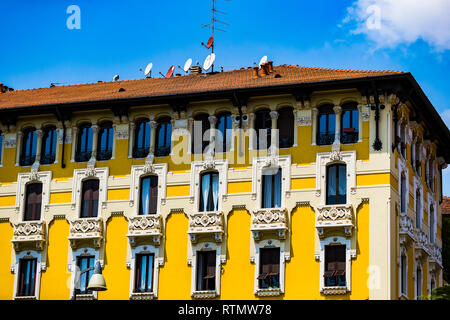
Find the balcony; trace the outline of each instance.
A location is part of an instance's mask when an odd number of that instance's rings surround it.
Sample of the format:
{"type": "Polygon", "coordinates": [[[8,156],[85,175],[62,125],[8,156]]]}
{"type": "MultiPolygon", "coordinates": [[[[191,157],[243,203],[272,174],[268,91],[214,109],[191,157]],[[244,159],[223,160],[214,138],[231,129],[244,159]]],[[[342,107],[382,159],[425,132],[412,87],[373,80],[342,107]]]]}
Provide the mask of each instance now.
{"type": "Polygon", "coordinates": [[[259,240],[261,236],[261,233],[276,233],[280,239],[285,239],[288,228],[287,210],[284,208],[265,208],[253,211],[251,219],[251,226],[250,230],[252,231],[254,239],[259,240]]]}
{"type": "Polygon", "coordinates": [[[433,269],[442,268],[442,251],[440,247],[435,243],[430,243],[428,244],[429,252],[429,259],[430,269],[433,269]]]}
{"type": "Polygon", "coordinates": [[[400,244],[409,247],[411,243],[415,242],[415,237],[413,223],[413,219],[406,213],[400,213],[399,220],[399,230],[400,244]]]}
{"type": "Polygon", "coordinates": [[[28,248],[30,249],[43,250],[45,241],[45,221],[26,221],[24,222],[20,222],[16,224],[13,224],[14,228],[12,242],[14,246],[15,251],[18,252],[28,248]]]}
{"type": "Polygon", "coordinates": [[[192,242],[197,242],[199,236],[203,236],[207,237],[213,235],[216,242],[221,242],[224,231],[223,224],[223,213],[216,211],[209,212],[200,212],[194,213],[189,215],[189,226],[188,233],[192,242]]]}
{"type": "Polygon", "coordinates": [[[160,214],[154,214],[150,215],[142,215],[130,218],[128,225],[128,232],[127,236],[129,239],[131,247],[135,247],[139,244],[145,242],[152,242],[157,245],[159,245],[162,232],[161,233],[162,218],[160,214]]]}
{"type": "Polygon", "coordinates": [[[324,239],[326,235],[330,233],[334,235],[338,234],[342,234],[347,237],[351,237],[354,225],[354,221],[352,212],[353,210],[351,205],[328,205],[324,206],[319,206],[317,209],[317,215],[316,226],[318,233],[320,239],[324,239]]]}
{"type": "Polygon", "coordinates": [[[99,248],[101,244],[103,237],[103,222],[102,218],[98,217],[92,218],[81,218],[70,221],[70,230],[68,239],[69,239],[72,249],[77,249],[82,244],[99,248]]]}

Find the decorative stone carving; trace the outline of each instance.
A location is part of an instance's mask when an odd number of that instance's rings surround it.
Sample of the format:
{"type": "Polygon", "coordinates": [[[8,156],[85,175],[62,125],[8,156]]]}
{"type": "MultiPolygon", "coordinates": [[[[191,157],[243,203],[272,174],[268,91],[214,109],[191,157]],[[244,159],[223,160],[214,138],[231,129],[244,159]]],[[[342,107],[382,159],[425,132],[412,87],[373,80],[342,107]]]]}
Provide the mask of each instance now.
{"type": "Polygon", "coordinates": [[[68,239],[70,240],[70,244],[73,250],[74,249],[78,248],[81,242],[90,242],[94,247],[99,248],[101,244],[103,237],[103,222],[102,218],[98,217],[93,218],[81,218],[69,221],[70,225],[70,230],[68,239]]]}
{"type": "Polygon", "coordinates": [[[419,260],[423,261],[429,254],[429,247],[427,234],[422,230],[420,229],[415,229],[415,246],[416,258],[419,260]]]}
{"type": "Polygon", "coordinates": [[[27,221],[14,224],[13,239],[11,240],[14,246],[15,251],[17,252],[21,251],[25,248],[27,248],[39,250],[43,250],[45,241],[45,221],[27,221]]]}
{"type": "Polygon", "coordinates": [[[127,236],[129,239],[131,247],[135,247],[139,243],[146,240],[151,241],[158,246],[160,244],[161,232],[162,218],[160,214],[155,215],[144,215],[133,217],[129,219],[128,228],[128,232],[127,236]]]}
{"type": "Polygon", "coordinates": [[[128,128],[123,128],[119,129],[116,129],[115,134],[117,140],[127,140],[129,137],[129,132],[128,128]]]}
{"type": "Polygon", "coordinates": [[[204,236],[213,235],[216,242],[221,242],[224,231],[223,224],[223,212],[214,211],[212,212],[201,212],[189,214],[189,226],[188,233],[192,242],[196,242],[199,235],[206,235],[204,236]]]}
{"type": "Polygon", "coordinates": [[[285,239],[288,228],[287,210],[284,208],[267,208],[263,209],[259,209],[252,212],[251,223],[251,230],[255,239],[258,240],[262,232],[268,232],[272,233],[275,232],[280,239],[285,239]]]}
{"type": "Polygon", "coordinates": [[[138,292],[132,292],[130,295],[130,299],[133,300],[151,300],[155,298],[155,296],[153,292],[142,292],[136,293],[138,292]]]}
{"type": "Polygon", "coordinates": [[[155,169],[153,165],[154,161],[154,155],[152,154],[150,154],[146,157],[145,162],[143,169],[143,172],[144,174],[153,173],[155,172],[155,169]]]}
{"type": "Polygon", "coordinates": [[[297,126],[310,126],[312,125],[312,121],[311,117],[307,117],[303,116],[302,117],[298,117],[296,118],[297,122],[297,126]]]}
{"type": "Polygon", "coordinates": [[[435,269],[442,268],[442,251],[440,247],[436,244],[435,243],[431,243],[428,245],[429,257],[430,269],[435,269]]]}
{"type": "Polygon", "coordinates": [[[342,161],[342,156],[340,151],[339,150],[335,150],[331,152],[330,156],[330,160],[333,161],[342,161]]]}
{"type": "Polygon", "coordinates": [[[399,228],[400,244],[408,248],[415,240],[414,230],[413,225],[413,219],[406,213],[401,213],[399,217],[399,228]]]}
{"type": "Polygon", "coordinates": [[[8,138],[10,139],[5,139],[4,142],[4,148],[7,149],[12,148],[16,148],[16,138],[8,138]]]}
{"type": "Polygon", "coordinates": [[[326,295],[338,295],[347,294],[348,290],[347,287],[325,287],[322,291],[323,294],[326,295]]]}
{"type": "Polygon", "coordinates": [[[281,295],[281,289],[279,288],[268,288],[266,289],[257,289],[255,293],[256,296],[263,297],[277,296],[281,295]]]}
{"type": "Polygon", "coordinates": [[[324,206],[318,206],[317,211],[316,227],[320,238],[323,239],[327,233],[335,231],[342,232],[347,237],[351,237],[354,224],[352,210],[352,205],[328,205],[324,206]]]}
{"type": "Polygon", "coordinates": [[[209,299],[214,298],[217,296],[217,292],[214,290],[207,290],[203,291],[194,291],[191,295],[193,298],[198,299],[209,299]]]}

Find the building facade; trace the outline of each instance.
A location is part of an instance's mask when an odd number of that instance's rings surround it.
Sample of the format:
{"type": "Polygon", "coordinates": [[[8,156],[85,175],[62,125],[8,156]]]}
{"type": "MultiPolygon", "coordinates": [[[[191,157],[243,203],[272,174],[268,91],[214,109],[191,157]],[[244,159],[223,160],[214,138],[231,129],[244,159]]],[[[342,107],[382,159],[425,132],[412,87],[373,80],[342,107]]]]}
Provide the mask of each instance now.
{"type": "Polygon", "coordinates": [[[1,145],[0,153],[0,299],[420,299],[442,284],[442,244],[441,233],[442,171],[450,161],[450,135],[449,131],[411,74],[391,71],[352,71],[274,65],[270,62],[260,67],[205,74],[193,69],[189,76],[106,82],[15,91],[0,90],[1,145]],[[85,271],[99,261],[109,289],[103,292],[92,292],[86,288],[93,271],[85,271]]]}

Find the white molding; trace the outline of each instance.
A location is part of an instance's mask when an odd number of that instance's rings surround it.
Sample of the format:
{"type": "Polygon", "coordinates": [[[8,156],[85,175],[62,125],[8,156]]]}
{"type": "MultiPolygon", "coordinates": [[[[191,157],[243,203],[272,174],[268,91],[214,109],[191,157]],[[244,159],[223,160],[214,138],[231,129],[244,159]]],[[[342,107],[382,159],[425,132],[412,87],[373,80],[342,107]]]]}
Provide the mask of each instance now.
{"type": "Polygon", "coordinates": [[[40,221],[43,221],[44,212],[48,209],[49,205],[50,193],[50,185],[52,178],[52,171],[43,171],[39,172],[35,171],[23,173],[18,173],[17,184],[16,202],[15,205],[16,213],[19,213],[18,221],[23,221],[25,208],[26,186],[31,183],[42,183],[42,193],[41,212],[41,216],[40,221]]]}
{"type": "Polygon", "coordinates": [[[40,296],[41,272],[43,270],[45,270],[45,263],[42,262],[42,253],[32,250],[27,250],[16,254],[15,257],[15,263],[12,272],[14,272],[14,277],[13,298],[14,300],[23,299],[30,299],[39,300],[40,296]],[[35,282],[36,280],[35,287],[35,294],[32,296],[20,297],[17,296],[18,286],[19,265],[20,259],[26,259],[28,258],[32,259],[36,258],[36,269],[35,282]]]}
{"type": "Polygon", "coordinates": [[[139,215],[139,208],[140,178],[147,176],[156,175],[158,178],[158,194],[157,209],[157,213],[161,213],[161,205],[164,205],[166,201],[166,197],[167,175],[168,167],[167,163],[162,163],[160,164],[152,164],[146,167],[145,165],[135,165],[131,166],[130,196],[129,203],[130,207],[134,207],[133,213],[135,217],[139,215]]]}
{"type": "Polygon", "coordinates": [[[102,208],[106,207],[107,193],[107,186],[109,174],[109,167],[104,167],[102,168],[94,168],[78,169],[74,169],[72,189],[72,197],[71,206],[72,210],[76,210],[77,217],[80,217],[81,209],[82,186],[82,182],[91,179],[95,179],[95,178],[99,180],[99,186],[98,217],[102,217],[101,212],[102,212],[102,208]]]}
{"type": "Polygon", "coordinates": [[[191,267],[191,297],[196,298],[211,298],[220,296],[221,288],[221,266],[224,262],[221,251],[221,244],[212,242],[203,242],[199,243],[192,243],[192,256],[188,259],[188,263],[191,267]],[[216,261],[215,284],[215,290],[213,291],[208,290],[202,291],[196,291],[197,279],[197,251],[216,251],[216,261]]]}
{"type": "Polygon", "coordinates": [[[153,254],[153,265],[152,269],[153,271],[153,275],[152,292],[145,293],[146,298],[157,298],[158,296],[159,270],[159,266],[162,265],[161,260],[163,261],[164,257],[160,257],[159,252],[159,248],[152,245],[141,245],[131,249],[131,260],[127,264],[130,269],[130,282],[129,295],[130,299],[137,299],[141,298],[142,294],[138,294],[134,293],[134,288],[136,279],[135,278],[136,258],[136,254],[153,254]]]}

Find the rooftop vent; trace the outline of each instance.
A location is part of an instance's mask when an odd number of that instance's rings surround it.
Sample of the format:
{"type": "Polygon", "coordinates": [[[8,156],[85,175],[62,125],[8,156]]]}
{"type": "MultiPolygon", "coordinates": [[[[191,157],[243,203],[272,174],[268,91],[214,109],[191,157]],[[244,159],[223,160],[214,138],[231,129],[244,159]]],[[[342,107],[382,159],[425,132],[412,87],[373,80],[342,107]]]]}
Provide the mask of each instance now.
{"type": "Polygon", "coordinates": [[[197,65],[193,66],[192,65],[189,69],[190,73],[193,74],[198,74],[202,73],[202,67],[197,65]]]}

